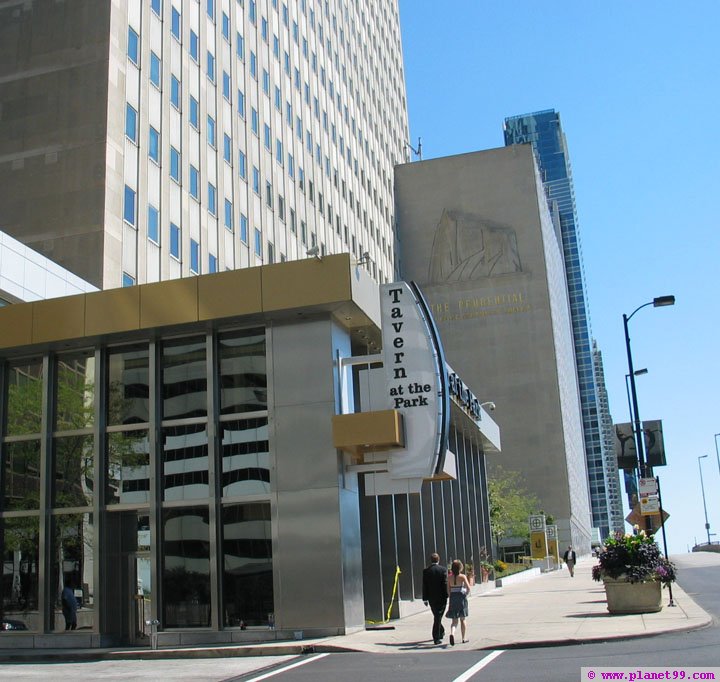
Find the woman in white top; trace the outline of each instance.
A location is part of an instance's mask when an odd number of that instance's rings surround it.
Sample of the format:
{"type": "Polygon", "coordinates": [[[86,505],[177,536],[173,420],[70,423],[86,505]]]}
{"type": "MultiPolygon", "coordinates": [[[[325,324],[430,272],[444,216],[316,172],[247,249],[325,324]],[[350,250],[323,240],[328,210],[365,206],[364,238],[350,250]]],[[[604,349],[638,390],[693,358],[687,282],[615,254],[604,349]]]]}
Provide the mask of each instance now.
{"type": "Polygon", "coordinates": [[[468,579],[461,571],[463,565],[460,560],[453,560],[451,567],[451,572],[448,578],[448,585],[449,607],[445,616],[452,619],[450,634],[450,644],[454,646],[455,642],[454,634],[459,620],[461,627],[462,642],[466,643],[466,630],[465,619],[468,615],[468,607],[467,598],[470,593],[470,585],[468,579]]]}

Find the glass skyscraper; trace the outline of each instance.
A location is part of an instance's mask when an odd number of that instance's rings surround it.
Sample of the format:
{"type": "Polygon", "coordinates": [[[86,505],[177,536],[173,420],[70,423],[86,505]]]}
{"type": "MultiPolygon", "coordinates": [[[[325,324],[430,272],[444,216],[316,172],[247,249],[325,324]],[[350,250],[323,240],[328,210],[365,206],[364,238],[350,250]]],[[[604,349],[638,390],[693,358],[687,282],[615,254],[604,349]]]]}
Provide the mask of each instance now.
{"type": "Polygon", "coordinates": [[[559,216],[573,331],[578,379],[582,412],[585,446],[592,510],[593,526],[599,528],[602,536],[607,536],[613,526],[611,519],[614,515],[610,510],[608,473],[606,463],[610,455],[602,435],[602,423],[609,414],[606,402],[600,404],[595,378],[589,316],[586,301],[584,274],[570,159],[565,136],[562,129],[559,114],[553,109],[505,118],[504,133],[506,146],[530,142],[535,151],[543,182],[549,201],[556,203],[559,216]]]}

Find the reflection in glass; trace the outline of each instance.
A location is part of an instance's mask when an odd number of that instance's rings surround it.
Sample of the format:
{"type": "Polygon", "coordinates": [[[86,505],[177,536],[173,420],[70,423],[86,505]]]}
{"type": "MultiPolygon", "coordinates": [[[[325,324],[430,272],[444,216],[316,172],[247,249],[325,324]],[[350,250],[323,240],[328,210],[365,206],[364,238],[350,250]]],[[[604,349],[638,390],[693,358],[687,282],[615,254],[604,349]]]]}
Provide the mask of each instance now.
{"type": "Polygon", "coordinates": [[[57,508],[88,506],[92,504],[94,467],[93,435],[57,437],[53,441],[53,506],[57,508]]]}
{"type": "Polygon", "coordinates": [[[149,422],[149,352],[147,346],[116,349],[111,350],[108,355],[108,425],[145,423],[149,422]]]}
{"type": "Polygon", "coordinates": [[[39,631],[42,625],[38,608],[39,544],[39,519],[35,516],[18,518],[4,519],[0,530],[3,562],[2,583],[2,600],[0,606],[0,631],[39,631]]]}
{"type": "Polygon", "coordinates": [[[208,443],[207,428],[205,424],[167,427],[163,428],[163,488],[165,501],[205,498],[209,496],[208,471],[208,443]]]}
{"type": "Polygon", "coordinates": [[[142,429],[137,431],[113,432],[108,434],[107,445],[108,450],[107,457],[108,466],[107,479],[108,488],[106,498],[106,504],[129,503],[149,503],[150,479],[150,459],[148,433],[142,429]]]}
{"type": "Polygon", "coordinates": [[[207,375],[205,342],[204,338],[195,338],[163,343],[162,362],[163,420],[207,416],[207,375]]]}
{"type": "Polygon", "coordinates": [[[35,362],[9,366],[8,377],[7,400],[7,421],[5,433],[10,436],[40,433],[41,429],[43,370],[42,362],[35,362]]]}
{"type": "Polygon", "coordinates": [[[227,421],[220,423],[222,443],[222,493],[223,497],[243,495],[270,493],[270,476],[268,430],[268,418],[227,421]]]}
{"type": "Polygon", "coordinates": [[[267,381],[265,333],[263,328],[233,332],[219,336],[220,388],[221,414],[267,410],[267,381]]]}
{"type": "Polygon", "coordinates": [[[94,422],[95,364],[93,350],[77,353],[69,354],[58,357],[56,369],[57,374],[56,419],[55,429],[59,431],[89,428],[94,422]]]}
{"type": "Polygon", "coordinates": [[[61,594],[64,587],[71,587],[78,602],[77,617],[77,630],[91,629],[94,624],[94,587],[93,574],[94,566],[93,553],[95,537],[92,514],[65,514],[52,517],[52,540],[50,570],[50,597],[54,603],[52,628],[56,631],[66,630],[61,608],[61,594]]]}
{"type": "Polygon", "coordinates": [[[207,506],[194,508],[176,508],[163,510],[163,552],[164,562],[162,575],[163,615],[162,625],[166,628],[193,627],[205,627],[210,625],[211,611],[210,588],[209,519],[207,506]]]}
{"type": "Polygon", "coordinates": [[[227,627],[249,625],[268,625],[274,610],[270,508],[270,503],[249,504],[225,506],[222,511],[223,591],[223,624],[227,627]]]}
{"type": "Polygon", "coordinates": [[[3,447],[3,463],[4,469],[2,503],[2,510],[26,510],[39,509],[40,481],[39,475],[40,457],[40,440],[35,440],[5,443],[3,447]]]}

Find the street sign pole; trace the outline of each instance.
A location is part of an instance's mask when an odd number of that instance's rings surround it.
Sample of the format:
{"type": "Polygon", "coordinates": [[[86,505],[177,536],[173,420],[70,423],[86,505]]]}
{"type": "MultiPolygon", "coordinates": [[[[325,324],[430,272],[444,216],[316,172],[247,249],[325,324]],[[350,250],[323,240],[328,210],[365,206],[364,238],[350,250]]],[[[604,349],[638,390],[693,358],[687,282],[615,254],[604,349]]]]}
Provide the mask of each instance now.
{"type": "MultiPolygon", "coordinates": [[[[663,540],[665,560],[669,561],[668,557],[665,524],[661,522],[661,527],[663,540]]],[[[659,475],[656,477],[657,485],[657,489],[660,508],[660,517],[662,520],[663,514],[663,509],[659,475]]],[[[668,606],[674,607],[675,605],[672,592],[672,582],[668,583],[669,597],[669,602],[668,606]]]]}

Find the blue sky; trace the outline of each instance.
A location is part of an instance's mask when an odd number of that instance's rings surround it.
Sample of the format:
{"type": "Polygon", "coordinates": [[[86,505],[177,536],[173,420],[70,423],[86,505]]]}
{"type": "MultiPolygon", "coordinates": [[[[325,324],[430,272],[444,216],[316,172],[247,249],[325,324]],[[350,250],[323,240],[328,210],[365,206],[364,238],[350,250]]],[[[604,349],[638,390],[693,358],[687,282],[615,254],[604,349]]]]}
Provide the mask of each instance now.
{"type": "Polygon", "coordinates": [[[669,550],[675,554],[706,538],[697,456],[708,454],[702,462],[709,523],[720,541],[720,464],[716,457],[714,434],[720,432],[720,362],[720,285],[720,51],[716,29],[720,24],[720,1],[700,0],[689,3],[647,0],[591,2],[568,0],[499,2],[495,0],[399,0],[412,145],[421,137],[425,159],[503,146],[502,124],[504,117],[552,108],[560,112],[572,163],[592,330],[603,354],[612,415],[616,422],[629,421],[624,376],[627,371],[622,315],[659,295],[675,294],[675,307],[642,309],[630,322],[634,365],[650,371],[637,379],[640,417],[663,420],[668,466],[657,470],[670,519],[666,527],[669,550]]]}

